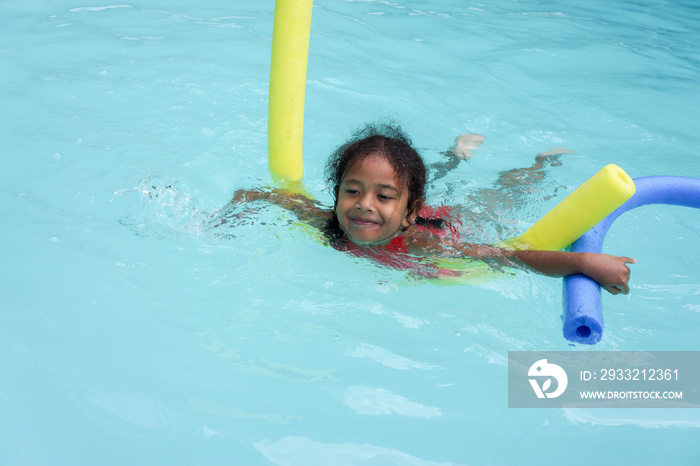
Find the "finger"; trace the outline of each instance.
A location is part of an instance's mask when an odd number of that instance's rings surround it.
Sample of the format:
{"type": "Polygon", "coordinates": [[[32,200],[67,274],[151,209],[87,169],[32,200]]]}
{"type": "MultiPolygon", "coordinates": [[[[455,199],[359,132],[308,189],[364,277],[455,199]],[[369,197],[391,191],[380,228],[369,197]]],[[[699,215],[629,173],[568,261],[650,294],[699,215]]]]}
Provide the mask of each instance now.
{"type": "Polygon", "coordinates": [[[613,295],[616,295],[620,293],[622,291],[616,286],[608,286],[604,287],[605,290],[613,295]]]}
{"type": "Polygon", "coordinates": [[[622,284],[617,286],[621,293],[625,295],[629,294],[630,290],[630,288],[629,286],[626,282],[622,284]]]}
{"type": "Polygon", "coordinates": [[[633,258],[626,257],[622,257],[625,263],[629,263],[633,264],[637,262],[637,260],[633,258]]]}

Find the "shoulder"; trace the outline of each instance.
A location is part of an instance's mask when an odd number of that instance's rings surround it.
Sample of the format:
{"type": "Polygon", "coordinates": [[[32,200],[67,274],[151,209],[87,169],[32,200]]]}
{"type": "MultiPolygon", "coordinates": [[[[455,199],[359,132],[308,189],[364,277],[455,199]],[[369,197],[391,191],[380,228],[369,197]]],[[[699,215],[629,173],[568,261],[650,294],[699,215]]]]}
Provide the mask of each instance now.
{"type": "Polygon", "coordinates": [[[453,243],[459,241],[459,233],[456,227],[451,222],[453,213],[451,207],[447,206],[424,206],[420,211],[416,221],[404,232],[405,242],[409,250],[415,254],[447,256],[453,254],[453,243]]]}
{"type": "Polygon", "coordinates": [[[450,239],[432,233],[429,229],[420,227],[412,224],[404,233],[404,243],[409,252],[420,255],[444,255],[449,248],[451,243],[450,239]]]}

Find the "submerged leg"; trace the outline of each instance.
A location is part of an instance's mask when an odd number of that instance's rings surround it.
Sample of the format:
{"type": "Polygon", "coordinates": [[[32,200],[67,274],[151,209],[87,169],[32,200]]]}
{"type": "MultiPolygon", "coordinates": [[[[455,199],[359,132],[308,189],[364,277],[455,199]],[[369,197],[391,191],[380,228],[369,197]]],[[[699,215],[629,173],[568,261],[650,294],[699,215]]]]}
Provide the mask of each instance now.
{"type": "Polygon", "coordinates": [[[484,142],[484,136],[472,133],[468,134],[462,134],[457,138],[453,147],[442,153],[447,158],[444,161],[433,164],[429,167],[431,173],[433,173],[432,182],[447,175],[448,171],[455,170],[462,160],[469,160],[473,154],[472,151],[480,149],[479,146],[484,142]]]}
{"type": "Polygon", "coordinates": [[[556,195],[557,187],[553,194],[545,194],[541,185],[546,175],[546,166],[561,166],[559,159],[563,154],[574,153],[569,150],[561,148],[554,148],[536,156],[533,164],[528,167],[513,169],[501,172],[491,186],[477,189],[468,194],[466,202],[457,209],[465,226],[463,230],[464,236],[472,238],[478,242],[497,241],[513,235],[520,231],[524,215],[531,210],[530,206],[556,195]]]}
{"type": "Polygon", "coordinates": [[[494,184],[498,188],[523,188],[531,186],[544,178],[545,174],[544,168],[549,165],[554,166],[559,166],[562,164],[559,160],[561,155],[574,152],[569,150],[557,147],[545,152],[537,154],[535,161],[530,167],[509,170],[500,173],[498,178],[494,184]]]}

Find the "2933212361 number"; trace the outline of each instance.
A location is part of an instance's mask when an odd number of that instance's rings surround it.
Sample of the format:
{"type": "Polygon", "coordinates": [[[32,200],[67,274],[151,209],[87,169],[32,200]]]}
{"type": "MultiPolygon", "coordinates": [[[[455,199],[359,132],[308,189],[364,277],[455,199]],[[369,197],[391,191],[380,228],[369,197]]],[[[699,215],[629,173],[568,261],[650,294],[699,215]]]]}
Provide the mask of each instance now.
{"type": "Polygon", "coordinates": [[[602,369],[600,380],[617,381],[678,381],[678,369],[632,369],[628,368],[626,369],[602,369]]]}

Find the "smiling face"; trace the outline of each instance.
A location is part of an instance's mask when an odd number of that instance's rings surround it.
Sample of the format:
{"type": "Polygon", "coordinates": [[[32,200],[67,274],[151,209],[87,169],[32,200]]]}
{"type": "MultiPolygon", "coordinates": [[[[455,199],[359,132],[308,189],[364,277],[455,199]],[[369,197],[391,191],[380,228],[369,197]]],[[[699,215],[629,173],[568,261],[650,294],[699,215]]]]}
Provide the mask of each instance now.
{"type": "Polygon", "coordinates": [[[379,154],[373,152],[351,166],[344,175],[340,184],[336,206],[336,213],[340,226],[354,243],[377,244],[385,243],[395,236],[402,227],[408,227],[414,219],[414,215],[408,216],[408,186],[400,182],[391,164],[379,154]]]}

